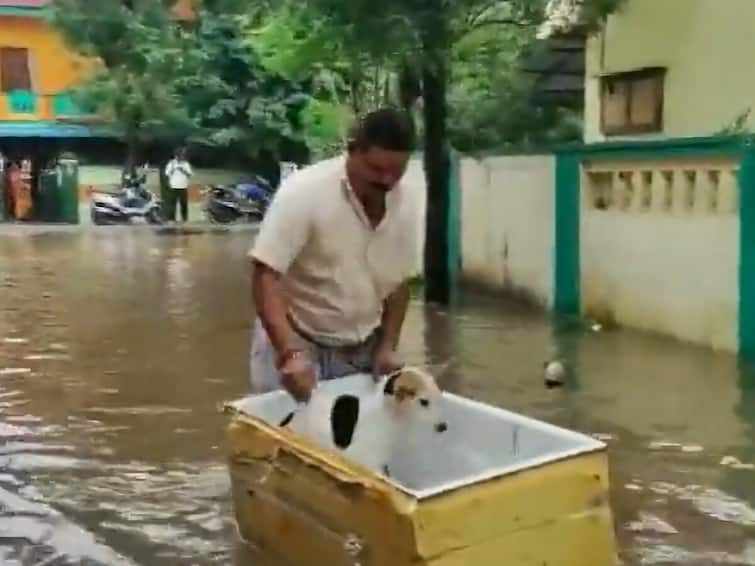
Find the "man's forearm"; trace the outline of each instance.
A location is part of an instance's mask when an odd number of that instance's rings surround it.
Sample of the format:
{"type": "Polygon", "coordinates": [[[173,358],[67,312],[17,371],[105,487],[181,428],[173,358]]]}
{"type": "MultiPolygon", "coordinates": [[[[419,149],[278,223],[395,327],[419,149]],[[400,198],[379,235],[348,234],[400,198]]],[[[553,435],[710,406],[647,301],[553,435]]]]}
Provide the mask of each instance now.
{"type": "Polygon", "coordinates": [[[264,264],[255,261],[253,277],[253,296],[257,314],[261,321],[277,354],[281,355],[293,347],[294,341],[293,331],[287,318],[287,306],[281,283],[279,274],[264,264]]]}
{"type": "Polygon", "coordinates": [[[398,348],[401,330],[404,322],[411,294],[408,280],[399,286],[384,302],[384,307],[381,325],[381,347],[394,351],[398,348]]]}

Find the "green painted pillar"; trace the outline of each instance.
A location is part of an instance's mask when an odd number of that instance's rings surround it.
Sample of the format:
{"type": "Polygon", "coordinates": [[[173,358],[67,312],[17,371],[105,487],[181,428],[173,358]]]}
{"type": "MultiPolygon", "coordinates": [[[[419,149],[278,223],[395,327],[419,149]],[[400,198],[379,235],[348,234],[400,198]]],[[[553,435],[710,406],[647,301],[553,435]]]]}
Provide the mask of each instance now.
{"type": "Polygon", "coordinates": [[[751,360],[755,360],[755,146],[751,140],[745,146],[740,167],[738,183],[739,195],[740,243],[739,280],[739,310],[738,314],[739,332],[739,351],[742,356],[751,360]]]}
{"type": "Polygon", "coordinates": [[[41,172],[38,183],[37,197],[35,203],[36,218],[43,222],[54,222],[58,220],[59,212],[59,194],[58,177],[57,169],[46,169],[41,172]]]}
{"type": "Polygon", "coordinates": [[[71,158],[62,158],[58,160],[58,178],[59,204],[60,202],[58,221],[71,224],[79,224],[79,203],[78,160],[71,158]]]}
{"type": "Polygon", "coordinates": [[[580,180],[578,155],[571,153],[558,153],[556,157],[555,186],[555,223],[554,246],[555,250],[554,271],[554,309],[557,314],[568,316],[580,316],[580,310],[580,180]]]}

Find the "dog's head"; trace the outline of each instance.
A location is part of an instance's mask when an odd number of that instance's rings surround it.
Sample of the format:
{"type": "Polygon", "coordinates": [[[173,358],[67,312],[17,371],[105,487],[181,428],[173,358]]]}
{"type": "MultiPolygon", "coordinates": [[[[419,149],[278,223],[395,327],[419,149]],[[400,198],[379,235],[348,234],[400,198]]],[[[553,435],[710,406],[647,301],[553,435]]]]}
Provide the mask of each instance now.
{"type": "Polygon", "coordinates": [[[384,397],[389,410],[397,417],[410,419],[429,423],[437,433],[444,433],[448,427],[447,423],[441,419],[440,406],[442,392],[431,375],[417,368],[404,368],[391,374],[384,387],[384,397]]]}

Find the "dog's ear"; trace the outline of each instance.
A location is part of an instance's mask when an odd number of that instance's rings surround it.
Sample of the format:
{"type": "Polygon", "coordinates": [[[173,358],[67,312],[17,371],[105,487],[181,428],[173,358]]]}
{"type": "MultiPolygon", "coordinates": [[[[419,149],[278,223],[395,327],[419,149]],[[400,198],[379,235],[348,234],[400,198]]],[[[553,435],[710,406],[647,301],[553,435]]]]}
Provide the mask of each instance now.
{"type": "Polygon", "coordinates": [[[334,403],[331,412],[331,428],[334,444],[341,449],[345,449],[351,444],[359,416],[360,402],[358,397],[350,395],[342,395],[337,398],[334,403]]]}
{"type": "Polygon", "coordinates": [[[396,400],[401,401],[408,398],[414,398],[417,394],[416,388],[410,386],[403,382],[410,381],[412,380],[407,379],[400,381],[404,374],[400,371],[398,371],[389,378],[384,388],[384,394],[394,396],[396,400]]]}
{"type": "Polygon", "coordinates": [[[385,385],[384,390],[384,395],[394,395],[396,391],[396,383],[397,379],[401,376],[401,372],[396,372],[390,376],[385,385]]]}

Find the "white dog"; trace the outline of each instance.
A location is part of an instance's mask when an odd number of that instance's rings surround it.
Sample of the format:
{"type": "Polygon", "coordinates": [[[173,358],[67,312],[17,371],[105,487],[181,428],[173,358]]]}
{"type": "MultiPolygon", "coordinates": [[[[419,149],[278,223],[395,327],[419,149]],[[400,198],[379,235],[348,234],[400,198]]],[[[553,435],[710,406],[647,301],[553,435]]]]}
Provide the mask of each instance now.
{"type": "Polygon", "coordinates": [[[390,375],[375,392],[362,396],[343,394],[335,396],[316,390],[308,403],[290,414],[280,424],[311,439],[322,447],[341,450],[347,457],[375,471],[390,475],[388,467],[392,455],[400,442],[408,442],[415,427],[426,428],[440,434],[447,430],[447,424],[440,419],[440,398],[442,394],[432,376],[416,368],[405,368],[390,375]]]}

